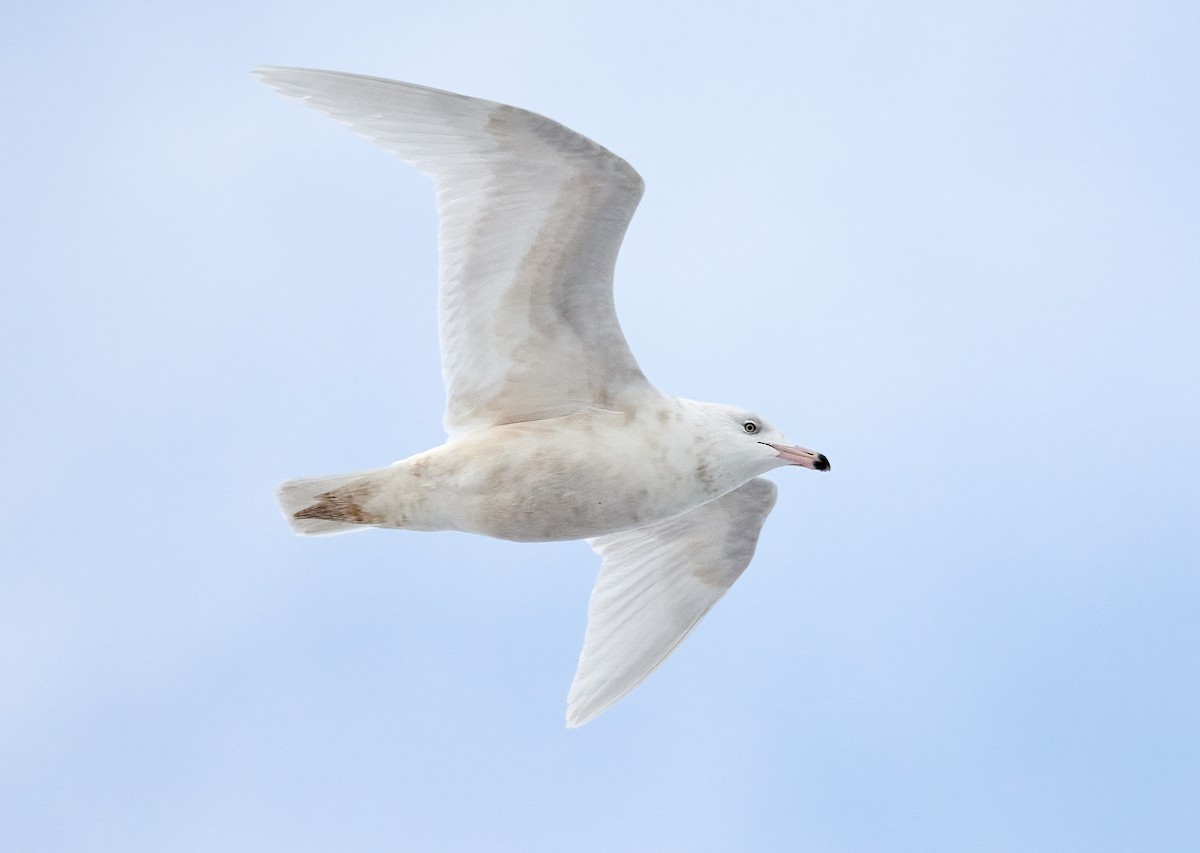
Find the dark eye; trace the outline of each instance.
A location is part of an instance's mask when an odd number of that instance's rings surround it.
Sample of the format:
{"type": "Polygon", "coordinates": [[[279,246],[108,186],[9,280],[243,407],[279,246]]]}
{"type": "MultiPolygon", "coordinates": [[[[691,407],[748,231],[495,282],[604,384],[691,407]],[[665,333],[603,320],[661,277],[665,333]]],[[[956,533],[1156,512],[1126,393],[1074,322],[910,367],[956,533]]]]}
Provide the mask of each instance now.
{"type": "Polygon", "coordinates": [[[755,421],[749,420],[743,423],[743,430],[748,434],[754,434],[759,430],[759,426],[755,421]]]}

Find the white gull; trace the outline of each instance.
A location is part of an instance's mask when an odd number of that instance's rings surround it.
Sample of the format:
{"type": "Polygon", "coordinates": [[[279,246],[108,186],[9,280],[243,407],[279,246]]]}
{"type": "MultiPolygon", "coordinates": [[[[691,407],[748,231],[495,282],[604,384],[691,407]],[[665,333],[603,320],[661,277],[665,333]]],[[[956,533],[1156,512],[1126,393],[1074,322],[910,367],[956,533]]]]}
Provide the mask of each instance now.
{"type": "Polygon", "coordinates": [[[777,491],[761,474],[787,464],[827,471],[827,457],[795,445],[751,411],[663,395],[645,379],[624,339],[614,311],[611,280],[620,243],[643,191],[643,181],[630,165],[603,147],[545,117],[502,104],[389,80],[329,71],[266,67],[255,71],[271,87],[343,122],[435,179],[440,216],[439,320],[448,438],[444,444],[377,470],[289,481],[277,493],[286,517],[298,534],[317,535],[379,527],[413,530],[458,530],[518,541],[587,540],[603,561],[590,601],[584,647],[568,698],[567,725],[584,724],[623,697],[663,662],[747,567],[777,491]]]}

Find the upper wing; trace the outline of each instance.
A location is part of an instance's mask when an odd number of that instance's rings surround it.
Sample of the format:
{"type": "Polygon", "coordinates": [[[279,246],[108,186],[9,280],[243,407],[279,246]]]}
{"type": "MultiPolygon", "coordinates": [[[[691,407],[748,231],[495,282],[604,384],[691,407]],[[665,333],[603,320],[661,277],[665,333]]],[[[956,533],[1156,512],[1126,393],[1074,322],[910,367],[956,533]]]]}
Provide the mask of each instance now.
{"type": "Polygon", "coordinates": [[[754,553],[760,530],[776,499],[776,487],[769,480],[755,478],[739,488],[684,515],[659,524],[588,540],[603,560],[598,580],[591,596],[584,647],[568,699],[567,724],[573,728],[588,722],[632,690],[666,659],[746,568],[754,553]]]}
{"type": "Polygon", "coordinates": [[[520,109],[406,83],[336,72],[283,68],[259,68],[256,73],[279,92],[329,114],[436,179],[440,214],[440,334],[447,405],[444,424],[451,435],[482,426],[559,416],[589,405],[619,407],[626,395],[648,386],[619,329],[612,298],[612,273],[621,241],[644,188],[641,178],[622,158],[553,121],[520,109]]]}

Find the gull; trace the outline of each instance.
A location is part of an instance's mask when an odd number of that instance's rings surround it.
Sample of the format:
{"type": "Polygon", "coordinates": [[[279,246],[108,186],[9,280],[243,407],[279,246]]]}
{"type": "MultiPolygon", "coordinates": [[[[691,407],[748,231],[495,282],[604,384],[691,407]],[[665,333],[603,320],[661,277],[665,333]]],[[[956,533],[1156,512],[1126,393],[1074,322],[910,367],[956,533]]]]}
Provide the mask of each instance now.
{"type": "Polygon", "coordinates": [[[438,317],[444,387],[446,443],[375,470],[287,481],[276,493],[286,520],[301,535],[332,534],[375,527],[423,531],[453,530],[524,542],[585,539],[601,559],[578,667],[568,695],[567,726],[580,727],[630,692],[666,659],[745,570],[776,497],[776,486],[759,475],[785,465],[828,471],[826,456],[793,444],[759,415],[733,406],[697,402],[662,394],[644,377],[619,328],[611,287],[618,248],[643,191],[643,180],[627,161],[549,118],[499,103],[381,78],[309,69],[261,67],[254,73],[281,94],[330,115],[435,179],[440,220],[438,317]]]}

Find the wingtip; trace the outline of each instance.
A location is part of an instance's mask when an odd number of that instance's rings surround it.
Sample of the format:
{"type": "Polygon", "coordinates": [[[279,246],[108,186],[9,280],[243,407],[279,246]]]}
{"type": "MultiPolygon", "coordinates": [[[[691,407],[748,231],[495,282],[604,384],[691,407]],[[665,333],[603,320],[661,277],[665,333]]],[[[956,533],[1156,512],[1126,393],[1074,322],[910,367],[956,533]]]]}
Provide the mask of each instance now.
{"type": "Polygon", "coordinates": [[[578,729],[592,720],[599,712],[586,713],[576,706],[569,706],[566,715],[565,721],[567,729],[578,729]]]}
{"type": "Polygon", "coordinates": [[[292,70],[284,67],[264,65],[258,65],[250,71],[250,75],[262,83],[280,92],[286,83],[282,78],[284,72],[292,70]]]}
{"type": "Polygon", "coordinates": [[[324,72],[306,68],[286,66],[258,65],[249,73],[265,84],[282,92],[287,89],[302,87],[315,78],[323,74],[331,74],[337,72],[324,72]]]}
{"type": "Polygon", "coordinates": [[[567,700],[566,723],[568,728],[577,729],[587,724],[611,708],[619,699],[624,697],[630,690],[626,690],[614,697],[607,697],[595,694],[588,695],[586,691],[577,691],[577,685],[573,684],[567,700]]]}

